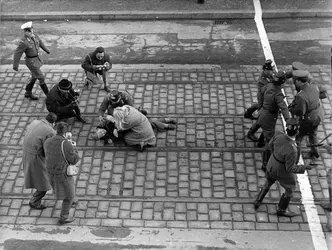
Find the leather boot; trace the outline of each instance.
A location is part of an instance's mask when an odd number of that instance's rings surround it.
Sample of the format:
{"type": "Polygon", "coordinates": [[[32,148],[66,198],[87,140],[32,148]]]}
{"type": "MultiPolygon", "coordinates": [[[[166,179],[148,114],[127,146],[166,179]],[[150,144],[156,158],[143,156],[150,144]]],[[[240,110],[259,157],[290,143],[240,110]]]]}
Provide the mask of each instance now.
{"type": "Polygon", "coordinates": [[[31,100],[36,100],[40,99],[38,97],[33,95],[32,92],[32,90],[36,81],[36,79],[32,78],[26,86],[25,90],[26,90],[24,97],[25,95],[25,97],[30,99],[31,100]]]}
{"type": "Polygon", "coordinates": [[[261,125],[256,124],[258,123],[256,121],[251,127],[248,132],[247,134],[247,138],[248,138],[253,141],[256,142],[259,140],[254,134],[259,130],[260,126],[261,125]]]}
{"type": "Polygon", "coordinates": [[[296,213],[289,210],[288,207],[291,197],[286,197],[285,194],[283,194],[279,202],[277,210],[277,216],[292,217],[296,216],[297,215],[296,213]]]}
{"type": "Polygon", "coordinates": [[[261,204],[264,198],[268,192],[269,190],[269,188],[264,188],[264,187],[260,189],[260,191],[257,196],[255,201],[254,202],[254,209],[257,210],[261,204]]]}
{"type": "Polygon", "coordinates": [[[330,186],[328,190],[329,192],[329,202],[323,203],[321,203],[322,208],[326,210],[331,212],[332,210],[332,189],[330,186]]]}
{"type": "Polygon", "coordinates": [[[266,167],[268,163],[269,159],[271,155],[271,151],[270,150],[266,150],[266,148],[263,152],[262,157],[262,167],[261,167],[264,172],[266,171],[266,167]]]}
{"type": "Polygon", "coordinates": [[[49,91],[47,85],[45,84],[41,84],[40,86],[45,95],[47,95],[49,91]]]}
{"type": "Polygon", "coordinates": [[[257,147],[261,148],[265,146],[265,140],[264,135],[265,134],[261,133],[259,139],[258,140],[257,147]]]}

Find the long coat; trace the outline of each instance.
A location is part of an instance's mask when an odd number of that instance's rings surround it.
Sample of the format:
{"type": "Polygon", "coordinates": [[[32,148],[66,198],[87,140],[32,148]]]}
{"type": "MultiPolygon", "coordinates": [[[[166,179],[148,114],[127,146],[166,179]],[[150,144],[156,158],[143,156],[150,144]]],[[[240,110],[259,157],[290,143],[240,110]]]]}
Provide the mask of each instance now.
{"type": "Polygon", "coordinates": [[[15,51],[14,53],[13,64],[13,69],[18,68],[19,62],[21,57],[24,52],[26,56],[25,61],[26,66],[28,67],[32,74],[33,79],[34,78],[38,78],[43,77],[43,75],[40,70],[40,69],[43,64],[42,60],[39,56],[39,48],[42,48],[45,52],[49,54],[50,53],[48,49],[44,44],[42,40],[36,35],[35,34],[33,38],[29,38],[28,36],[24,35],[19,42],[18,46],[15,51]]]}
{"type": "Polygon", "coordinates": [[[53,137],[56,133],[51,124],[43,119],[41,120],[35,120],[28,126],[26,134],[23,143],[23,165],[25,181],[25,188],[35,188],[39,191],[46,191],[52,189],[49,182],[48,173],[45,164],[45,155],[43,145],[45,141],[49,138],[53,137]]]}
{"type": "Polygon", "coordinates": [[[148,118],[135,108],[128,105],[124,105],[129,108],[129,114],[124,119],[123,126],[123,130],[125,130],[126,131],[125,136],[125,140],[128,145],[136,145],[142,143],[151,145],[155,145],[156,144],[156,140],[154,132],[150,122],[149,122],[148,118]]]}

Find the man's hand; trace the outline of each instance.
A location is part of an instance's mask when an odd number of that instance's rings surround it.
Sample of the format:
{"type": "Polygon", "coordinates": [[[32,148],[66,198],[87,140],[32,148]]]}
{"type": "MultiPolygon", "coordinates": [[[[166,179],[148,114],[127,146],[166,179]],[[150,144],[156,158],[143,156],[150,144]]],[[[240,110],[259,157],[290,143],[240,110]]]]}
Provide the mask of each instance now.
{"type": "Polygon", "coordinates": [[[105,118],[103,116],[99,116],[99,120],[100,122],[104,122],[105,118]]]}

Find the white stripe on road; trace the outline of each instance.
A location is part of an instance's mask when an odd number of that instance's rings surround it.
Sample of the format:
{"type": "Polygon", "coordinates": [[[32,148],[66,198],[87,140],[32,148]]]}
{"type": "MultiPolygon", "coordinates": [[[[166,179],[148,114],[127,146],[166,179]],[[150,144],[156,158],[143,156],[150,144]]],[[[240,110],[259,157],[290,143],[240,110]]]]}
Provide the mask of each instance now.
{"type": "MultiPolygon", "coordinates": [[[[297,177],[301,193],[302,202],[305,208],[306,213],[311,234],[312,238],[313,244],[316,250],[328,250],[325,238],[317,211],[317,209],[314,203],[314,199],[311,188],[307,173],[303,174],[298,174],[297,177]]],[[[261,41],[265,58],[270,59],[275,63],[272,51],[270,45],[265,28],[263,23],[262,16],[262,10],[260,0],[253,0],[255,11],[255,21],[261,41]]],[[[299,162],[301,164],[303,164],[303,160],[301,155],[299,162]]],[[[285,121],[282,116],[282,121],[285,129],[285,121]]],[[[287,100],[285,99],[285,100],[287,104],[287,100]]],[[[275,65],[277,70],[276,63],[275,65]]],[[[285,95],[284,90],[283,93],[285,95]]]]}

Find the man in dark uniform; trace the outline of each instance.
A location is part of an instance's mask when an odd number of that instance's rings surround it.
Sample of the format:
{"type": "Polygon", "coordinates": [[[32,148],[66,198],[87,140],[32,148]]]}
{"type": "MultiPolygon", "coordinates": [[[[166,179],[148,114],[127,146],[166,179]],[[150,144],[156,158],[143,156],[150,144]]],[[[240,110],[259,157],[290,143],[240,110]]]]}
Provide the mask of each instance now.
{"type": "Polygon", "coordinates": [[[92,84],[97,84],[99,81],[99,76],[101,76],[103,80],[104,86],[104,90],[108,92],[110,92],[110,88],[108,86],[108,72],[112,67],[112,63],[111,63],[109,54],[106,53],[104,48],[102,47],[97,47],[94,52],[89,53],[85,58],[81,66],[85,70],[86,76],[86,83],[85,83],[89,88],[89,84],[94,85],[92,84]]]}
{"type": "Polygon", "coordinates": [[[313,169],[311,165],[297,165],[297,148],[295,140],[295,137],[298,132],[299,126],[297,120],[294,118],[289,118],[286,124],[286,134],[279,132],[273,137],[269,143],[270,148],[273,156],[268,160],[266,175],[266,180],[257,197],[253,204],[256,211],[261,204],[265,196],[268,192],[271,186],[277,181],[285,190],[285,191],[280,200],[277,209],[277,216],[293,217],[297,214],[287,209],[296,187],[296,174],[304,173],[307,170],[313,169]]]}
{"type": "Polygon", "coordinates": [[[25,97],[31,100],[38,100],[38,98],[32,94],[32,90],[37,79],[38,79],[40,86],[46,96],[48,92],[48,88],[45,82],[45,77],[43,73],[42,73],[40,69],[43,64],[41,59],[39,56],[39,48],[42,48],[48,55],[50,52],[44,44],[42,40],[33,32],[32,22],[27,22],[20,27],[24,30],[24,35],[19,42],[18,46],[14,52],[13,65],[13,70],[18,71],[19,62],[23,53],[26,55],[25,59],[25,63],[31,73],[31,78],[25,89],[25,97]]]}
{"type": "MultiPolygon", "coordinates": [[[[253,114],[255,111],[259,109],[259,104],[261,96],[261,91],[263,87],[272,81],[273,71],[274,73],[274,68],[272,65],[272,60],[266,60],[262,68],[263,70],[260,77],[259,78],[257,84],[258,89],[257,94],[257,98],[258,102],[253,104],[252,106],[247,109],[244,115],[244,117],[250,119],[254,119],[253,114]]],[[[260,137],[260,142],[259,140],[255,135],[255,134],[258,130],[260,127],[257,123],[256,121],[249,130],[246,137],[255,142],[259,141],[261,147],[262,146],[264,145],[264,139],[260,137]]]]}
{"type": "MultiPolygon", "coordinates": [[[[302,70],[295,70],[293,73],[295,87],[298,92],[295,97],[293,101],[289,106],[289,110],[293,116],[299,117],[299,124],[300,126],[299,133],[296,138],[298,149],[298,159],[301,152],[301,143],[303,139],[306,134],[309,138],[310,145],[315,145],[318,143],[317,138],[317,133],[318,127],[320,123],[323,119],[323,109],[322,109],[319,97],[319,90],[317,85],[311,84],[308,81],[309,72],[302,70]]],[[[311,147],[310,157],[314,157],[318,158],[319,156],[317,149],[317,147],[311,147]]]]}
{"type": "MultiPolygon", "coordinates": [[[[307,70],[307,66],[300,62],[293,62],[292,65],[292,69],[287,71],[286,73],[286,77],[287,79],[286,83],[293,83],[294,85],[293,72],[296,70],[307,70]]],[[[319,97],[320,99],[324,99],[327,98],[327,89],[314,79],[314,78],[309,72],[308,79],[308,83],[317,85],[319,90],[319,97]]]]}
{"type": "Polygon", "coordinates": [[[58,121],[64,119],[68,118],[75,117],[82,123],[86,123],[86,121],[82,118],[80,110],[77,103],[77,99],[79,95],[79,91],[74,91],[72,87],[72,83],[66,79],[62,79],[58,84],[54,85],[48,94],[46,100],[46,106],[48,111],[55,113],[58,117],[58,121]]]}
{"type": "Polygon", "coordinates": [[[265,141],[265,150],[263,151],[262,160],[263,160],[262,169],[264,171],[266,170],[266,166],[271,154],[271,152],[268,146],[268,142],[271,140],[275,133],[275,128],[279,112],[281,112],[286,121],[290,118],[290,114],[286,103],[284,100],[284,96],[282,92],[282,84],[286,81],[285,73],[280,71],[277,74],[272,81],[273,82],[264,86],[261,91],[261,96],[259,99],[259,104],[260,112],[257,123],[262,129],[262,133],[265,141]]]}

